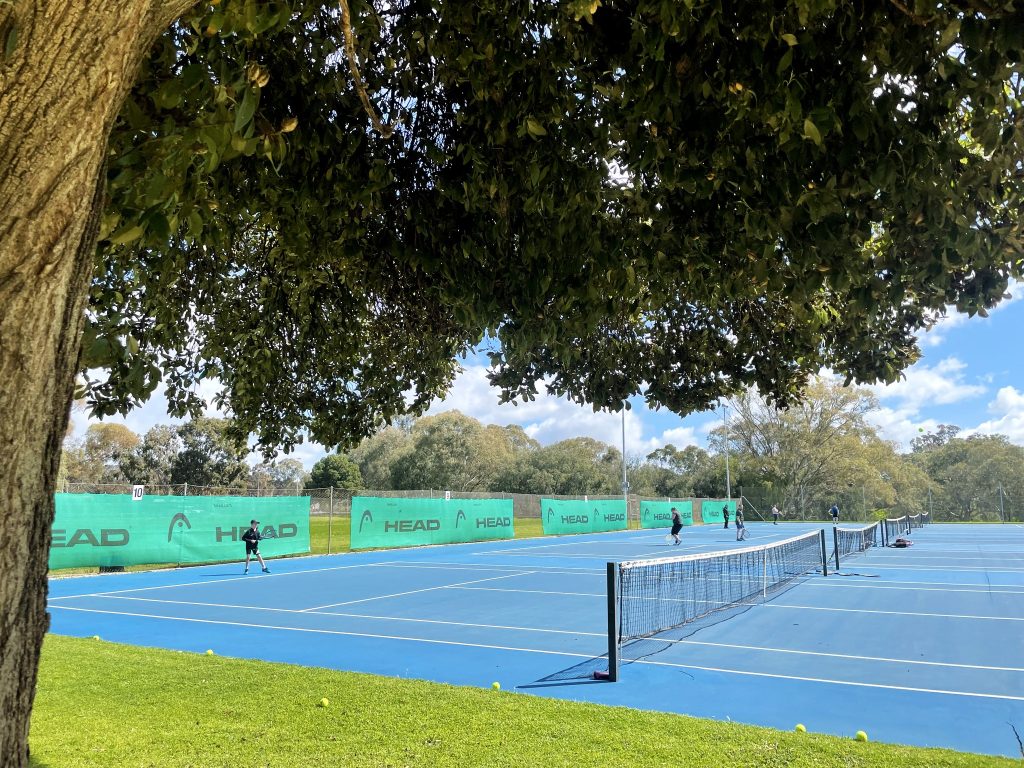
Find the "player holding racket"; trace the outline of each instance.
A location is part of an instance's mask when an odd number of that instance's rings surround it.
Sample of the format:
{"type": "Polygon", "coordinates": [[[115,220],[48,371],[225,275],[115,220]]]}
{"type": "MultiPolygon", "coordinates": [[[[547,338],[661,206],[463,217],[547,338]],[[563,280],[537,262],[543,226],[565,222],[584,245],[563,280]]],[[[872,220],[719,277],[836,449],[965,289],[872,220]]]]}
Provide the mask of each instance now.
{"type": "Polygon", "coordinates": [[[243,533],[242,538],[245,542],[246,546],[246,557],[244,574],[247,574],[251,557],[255,555],[262,569],[263,573],[270,573],[259,551],[258,543],[263,537],[258,530],[259,520],[251,520],[250,527],[243,533]]]}
{"type": "Polygon", "coordinates": [[[672,522],[671,533],[675,546],[681,544],[681,538],[679,534],[683,526],[681,516],[678,510],[672,506],[671,511],[672,522]]]}

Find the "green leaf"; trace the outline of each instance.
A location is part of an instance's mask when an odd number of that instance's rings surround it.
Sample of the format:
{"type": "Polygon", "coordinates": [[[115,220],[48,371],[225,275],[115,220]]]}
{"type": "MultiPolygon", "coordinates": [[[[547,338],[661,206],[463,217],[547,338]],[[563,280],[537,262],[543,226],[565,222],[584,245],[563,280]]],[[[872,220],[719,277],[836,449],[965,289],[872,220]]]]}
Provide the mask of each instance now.
{"type": "Polygon", "coordinates": [[[533,117],[527,119],[526,126],[529,133],[533,136],[538,137],[547,135],[547,131],[543,125],[533,117]]]}
{"type": "Polygon", "coordinates": [[[781,39],[787,43],[790,47],[798,45],[798,42],[796,36],[790,33],[786,33],[781,35],[781,39]]]}
{"type": "Polygon", "coordinates": [[[794,54],[792,49],[788,49],[781,58],[776,68],[776,73],[781,74],[791,67],[794,54]]]}
{"type": "Polygon", "coordinates": [[[818,128],[810,118],[806,118],[803,124],[803,137],[812,141],[820,147],[822,143],[822,137],[818,128]]]}
{"type": "Polygon", "coordinates": [[[258,104],[259,98],[258,92],[253,88],[247,88],[244,94],[242,101],[235,114],[234,129],[235,133],[244,133],[244,130],[251,122],[258,104]]]}
{"type": "Polygon", "coordinates": [[[144,233],[144,226],[137,224],[133,225],[127,225],[116,232],[109,238],[109,242],[113,245],[122,245],[138,239],[142,237],[144,233]]]}

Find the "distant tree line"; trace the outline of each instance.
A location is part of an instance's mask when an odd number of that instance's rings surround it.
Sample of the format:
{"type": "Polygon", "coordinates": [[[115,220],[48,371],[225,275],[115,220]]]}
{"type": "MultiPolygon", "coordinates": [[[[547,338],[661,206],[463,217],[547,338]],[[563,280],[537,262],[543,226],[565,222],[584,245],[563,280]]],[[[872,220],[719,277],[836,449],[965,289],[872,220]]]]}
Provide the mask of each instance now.
{"type": "MultiPolygon", "coordinates": [[[[743,495],[753,510],[763,512],[777,503],[788,518],[819,518],[832,503],[839,503],[847,520],[930,511],[940,520],[1020,519],[1024,514],[1024,449],[1002,436],[960,436],[960,428],[945,424],[914,439],[909,454],[880,438],[869,417],[879,407],[872,393],[823,379],[812,384],[805,402],[780,411],[753,391],[729,400],[729,420],[709,434],[709,449],[666,445],[644,456],[626,456],[629,493],[638,497],[712,498],[743,495]],[[728,456],[730,485],[725,485],[728,456]]],[[[589,437],[578,437],[543,446],[519,426],[486,425],[455,410],[433,416],[403,419],[377,432],[346,454],[330,453],[308,471],[294,457],[252,465],[245,460],[247,449],[231,441],[226,419],[202,418],[177,426],[157,425],[140,437],[122,424],[91,425],[82,439],[65,442],[60,482],[211,486],[264,491],[321,488],[392,491],[439,490],[565,495],[616,495],[622,492],[622,454],[617,448],[589,437]]]]}

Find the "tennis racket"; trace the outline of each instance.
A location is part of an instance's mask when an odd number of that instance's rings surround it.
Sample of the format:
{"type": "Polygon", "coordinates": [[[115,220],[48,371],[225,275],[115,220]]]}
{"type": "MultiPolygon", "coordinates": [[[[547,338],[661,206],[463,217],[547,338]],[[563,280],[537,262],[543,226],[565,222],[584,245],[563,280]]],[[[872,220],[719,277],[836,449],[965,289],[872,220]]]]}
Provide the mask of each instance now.
{"type": "Polygon", "coordinates": [[[261,533],[259,539],[259,540],[270,539],[275,539],[279,537],[276,531],[272,529],[266,533],[261,533]]]}

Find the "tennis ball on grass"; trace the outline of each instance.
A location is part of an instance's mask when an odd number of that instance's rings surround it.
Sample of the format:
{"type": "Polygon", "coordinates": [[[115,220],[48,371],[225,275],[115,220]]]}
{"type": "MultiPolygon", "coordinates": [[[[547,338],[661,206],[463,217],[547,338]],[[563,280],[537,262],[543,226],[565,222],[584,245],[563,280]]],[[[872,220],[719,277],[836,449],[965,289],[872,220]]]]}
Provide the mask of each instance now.
{"type": "Polygon", "coordinates": [[[324,708],[328,707],[330,703],[328,698],[325,697],[321,699],[320,703],[320,707],[324,708]]]}
{"type": "Polygon", "coordinates": [[[214,651],[211,649],[207,649],[206,651],[206,655],[214,655],[214,651]]]}
{"type": "Polygon", "coordinates": [[[493,682],[491,686],[493,690],[500,690],[500,683],[496,681],[494,682],[493,682]]]}
{"type": "Polygon", "coordinates": [[[101,636],[95,635],[91,637],[94,640],[98,640],[102,639],[99,637],[101,636]]]}
{"type": "Polygon", "coordinates": [[[795,727],[795,731],[799,733],[806,733],[806,728],[803,723],[798,723],[795,727]]]}
{"type": "Polygon", "coordinates": [[[864,742],[868,741],[868,737],[865,731],[860,730],[855,733],[855,739],[858,741],[864,742]]]}

